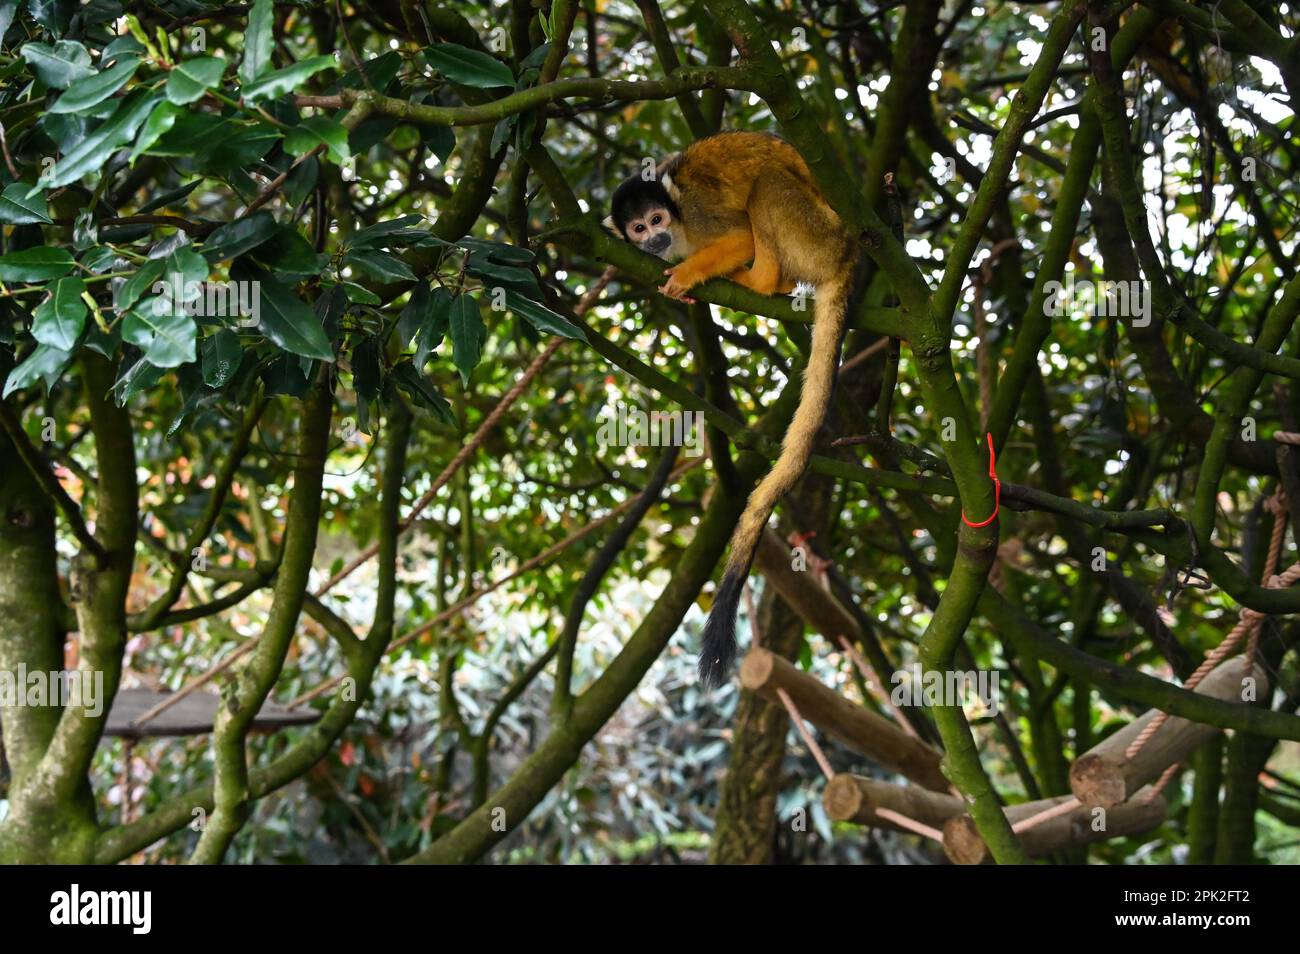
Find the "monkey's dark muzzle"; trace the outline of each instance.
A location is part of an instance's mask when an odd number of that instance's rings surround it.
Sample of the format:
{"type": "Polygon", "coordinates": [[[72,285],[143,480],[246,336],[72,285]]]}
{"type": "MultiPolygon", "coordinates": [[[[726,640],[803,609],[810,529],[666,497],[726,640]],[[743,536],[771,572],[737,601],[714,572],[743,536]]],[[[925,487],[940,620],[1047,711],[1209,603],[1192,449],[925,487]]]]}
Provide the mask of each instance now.
{"type": "Polygon", "coordinates": [[[672,241],[672,236],[667,232],[663,232],[649,239],[644,243],[643,248],[649,253],[657,256],[661,256],[670,248],[672,241]]]}

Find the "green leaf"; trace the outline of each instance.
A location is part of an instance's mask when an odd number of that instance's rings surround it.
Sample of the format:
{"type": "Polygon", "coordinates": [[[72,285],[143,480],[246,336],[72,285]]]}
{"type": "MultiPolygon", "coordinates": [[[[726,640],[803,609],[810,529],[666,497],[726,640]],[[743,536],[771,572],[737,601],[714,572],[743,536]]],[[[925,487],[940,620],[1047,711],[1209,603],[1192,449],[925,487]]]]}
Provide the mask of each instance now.
{"type": "Polygon", "coordinates": [[[418,370],[422,370],[433,352],[441,345],[449,326],[452,297],[446,288],[439,287],[432,292],[427,314],[416,335],[413,363],[418,370]]]}
{"type": "Polygon", "coordinates": [[[343,89],[360,89],[368,87],[383,92],[395,78],[402,64],[401,55],[396,51],[389,51],[364,62],[359,69],[352,69],[338,79],[337,87],[343,89]]]}
{"type": "Polygon", "coordinates": [[[33,313],[32,335],[38,342],[63,351],[72,352],[84,329],[88,310],[81,296],[85,290],[85,283],[77,277],[66,277],[58,280],[52,287],[50,297],[36,308],[33,313]]]}
{"type": "Polygon", "coordinates": [[[432,411],[439,419],[448,424],[454,424],[455,420],[448,402],[426,381],[409,361],[401,361],[393,367],[391,375],[396,384],[420,405],[432,411]]]}
{"type": "Polygon", "coordinates": [[[145,214],[168,206],[186,197],[203,182],[201,178],[195,180],[175,190],[170,191],[152,200],[138,210],[138,214],[145,214]]]}
{"type": "Polygon", "coordinates": [[[52,46],[42,43],[27,43],[21,49],[21,54],[41,81],[53,89],[65,90],[73,83],[96,75],[92,63],[90,54],[81,43],[70,40],[59,40],[52,46]]]}
{"type": "Polygon", "coordinates": [[[274,274],[299,280],[320,274],[323,255],[318,254],[310,243],[294,228],[287,226],[278,226],[273,239],[260,245],[251,255],[254,260],[274,274]]]}
{"type": "Polygon", "coordinates": [[[427,62],[451,82],[479,88],[514,87],[515,77],[508,66],[486,53],[451,43],[435,43],[423,51],[427,62]]]}
{"type": "Polygon", "coordinates": [[[393,219],[377,223],[354,234],[348,244],[353,248],[360,248],[369,246],[378,247],[388,247],[390,237],[406,231],[409,227],[424,222],[423,216],[410,214],[393,219]]]}
{"type": "Polygon", "coordinates": [[[277,224],[270,211],[259,211],[246,218],[234,221],[215,230],[208,236],[203,245],[203,253],[209,262],[214,264],[223,260],[235,258],[259,246],[276,234],[277,224]]]}
{"type": "Polygon", "coordinates": [[[518,123],[518,114],[513,114],[496,123],[489,148],[490,154],[494,156],[509,142],[518,123]]]}
{"type": "Polygon", "coordinates": [[[180,297],[172,296],[180,303],[191,301],[203,295],[202,284],[207,281],[210,273],[210,266],[206,259],[188,245],[175,249],[165,260],[165,270],[169,291],[179,289],[180,297]],[[198,286],[198,290],[191,294],[191,282],[198,286]]]}
{"type": "Polygon", "coordinates": [[[391,254],[382,251],[353,249],[344,256],[344,264],[358,268],[377,280],[384,282],[415,281],[417,277],[402,260],[391,254]]]}
{"type": "Polygon", "coordinates": [[[537,330],[575,340],[587,340],[583,329],[541,304],[526,298],[514,291],[506,290],[505,297],[507,307],[515,314],[525,319],[537,330]]]}
{"type": "Polygon", "coordinates": [[[467,270],[473,276],[481,279],[485,286],[492,287],[500,286],[529,295],[540,296],[541,291],[534,273],[530,270],[492,261],[487,255],[479,251],[474,251],[469,258],[467,270]]]}
{"type": "Polygon", "coordinates": [[[226,67],[226,61],[216,57],[200,57],[176,63],[174,69],[169,73],[165,88],[166,95],[169,102],[179,106],[195,102],[203,96],[207,90],[218,86],[226,67]]]}
{"type": "Polygon", "coordinates": [[[148,150],[168,131],[172,128],[178,116],[182,114],[182,110],[171,102],[164,101],[157,104],[144,124],[129,156],[129,161],[132,165],[139,156],[148,150]]]}
{"type": "Polygon", "coordinates": [[[276,345],[294,354],[330,362],[334,361],[333,349],[314,310],[300,299],[293,290],[269,278],[267,273],[245,269],[239,274],[256,274],[254,280],[259,281],[260,326],[264,334],[276,345]]]}
{"type": "Polygon", "coordinates": [[[38,183],[39,187],[55,187],[72,183],[93,170],[101,169],[115,150],[130,140],[162,97],[160,93],[139,88],[123,98],[113,115],[59,160],[38,183]]]}
{"type": "Polygon", "coordinates": [[[348,301],[360,304],[378,306],[382,304],[382,299],[365,287],[356,283],[348,281],[341,281],[340,284],[344,291],[348,301]]]}
{"type": "Polygon", "coordinates": [[[140,60],[127,60],[93,76],[80,79],[72,83],[58,100],[50,107],[49,111],[56,114],[84,112],[109,98],[126,84],[140,66],[140,60]]]}
{"type": "Polygon", "coordinates": [[[436,155],[440,162],[445,164],[455,147],[456,141],[455,132],[451,126],[426,125],[419,128],[420,137],[426,146],[436,155]]]}
{"type": "Polygon", "coordinates": [[[146,262],[117,288],[114,297],[114,307],[120,312],[124,312],[132,307],[144,294],[146,290],[150,290],[163,274],[166,264],[164,259],[154,259],[146,262]]]}
{"type": "Polygon", "coordinates": [[[327,147],[329,157],[336,163],[346,162],[350,155],[347,130],[338,122],[326,116],[316,116],[306,119],[286,133],[284,140],[284,148],[290,155],[299,156],[309,152],[323,144],[327,147]]]}
{"type": "Polygon", "coordinates": [[[204,382],[211,388],[219,389],[224,387],[239,368],[243,353],[237,333],[223,328],[213,335],[203,340],[201,347],[201,365],[204,382]]]}
{"type": "Polygon", "coordinates": [[[216,116],[206,112],[184,112],[174,121],[174,126],[163,135],[158,142],[147,150],[152,155],[162,156],[189,157],[201,153],[206,149],[232,135],[238,124],[235,120],[216,116]]]}
{"type": "Polygon", "coordinates": [[[269,72],[243,87],[242,97],[246,103],[255,104],[292,92],[296,87],[321,70],[335,68],[337,64],[333,56],[323,55],[310,58],[285,68],[269,72]]]}
{"type": "Polygon", "coordinates": [[[71,359],[71,353],[45,344],[38,344],[29,356],[12,370],[6,380],[1,398],[6,398],[15,391],[29,386],[39,379],[44,379],[48,388],[53,386],[71,359]]]}
{"type": "Polygon", "coordinates": [[[407,303],[402,310],[394,329],[400,345],[404,350],[428,318],[432,302],[429,286],[426,282],[420,280],[412,290],[407,303]]]}
{"type": "Polygon", "coordinates": [[[0,37],[2,37],[8,29],[19,9],[21,0],[0,0],[0,37]]]}
{"type": "Polygon", "coordinates": [[[372,335],[364,338],[353,348],[352,358],[353,382],[358,396],[368,403],[378,397],[381,384],[381,362],[382,340],[372,335]]]}
{"type": "Polygon", "coordinates": [[[101,52],[101,65],[128,56],[144,56],[148,50],[140,42],[130,35],[123,35],[116,38],[108,43],[101,52]]]}
{"type": "Polygon", "coordinates": [[[112,387],[117,395],[117,403],[119,407],[124,406],[130,399],[156,385],[166,371],[141,358],[122,374],[112,387]]]}
{"type": "Polygon", "coordinates": [[[124,340],[144,350],[144,359],[158,368],[170,368],[194,361],[196,356],[197,329],[194,320],[166,297],[154,297],[139,302],[124,318],[121,329],[124,340]]]}
{"type": "Polygon", "coordinates": [[[482,346],[486,338],[487,330],[481,316],[478,304],[467,294],[461,293],[450,302],[449,326],[453,349],[453,362],[460,372],[464,384],[468,384],[471,371],[481,362],[482,346]]]}
{"type": "Polygon", "coordinates": [[[52,220],[48,213],[48,205],[44,195],[28,196],[32,187],[30,183],[15,182],[6,187],[0,198],[0,222],[11,224],[51,224],[52,220]]]}
{"type": "Polygon", "coordinates": [[[246,85],[251,83],[267,72],[270,67],[274,43],[274,5],[272,0],[256,0],[249,14],[248,25],[244,38],[245,55],[238,69],[238,75],[242,84],[246,85]]]}
{"type": "MultiPolygon", "coordinates": [[[[82,5],[73,0],[27,0],[27,9],[32,18],[53,35],[60,36],[67,32],[73,17],[79,13],[78,7],[82,5]]],[[[92,8],[96,5],[92,3],[85,6],[92,8]]]]}
{"type": "Polygon", "coordinates": [[[535,254],[528,249],[504,243],[471,238],[461,238],[456,244],[462,248],[481,251],[491,260],[508,264],[526,264],[535,261],[535,254]]]}
{"type": "Polygon", "coordinates": [[[0,281],[9,282],[40,282],[64,276],[72,270],[74,263],[73,256],[66,249],[44,246],[39,246],[0,256],[0,281]]]}

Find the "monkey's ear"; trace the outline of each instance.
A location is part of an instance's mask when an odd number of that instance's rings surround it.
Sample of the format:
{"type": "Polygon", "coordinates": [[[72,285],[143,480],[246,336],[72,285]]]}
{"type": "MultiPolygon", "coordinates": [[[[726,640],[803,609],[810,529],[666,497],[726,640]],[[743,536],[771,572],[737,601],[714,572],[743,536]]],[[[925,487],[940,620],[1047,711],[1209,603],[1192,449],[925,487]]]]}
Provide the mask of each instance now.
{"type": "Polygon", "coordinates": [[[617,235],[618,231],[617,227],[612,215],[609,215],[600,223],[611,232],[617,235]]]}

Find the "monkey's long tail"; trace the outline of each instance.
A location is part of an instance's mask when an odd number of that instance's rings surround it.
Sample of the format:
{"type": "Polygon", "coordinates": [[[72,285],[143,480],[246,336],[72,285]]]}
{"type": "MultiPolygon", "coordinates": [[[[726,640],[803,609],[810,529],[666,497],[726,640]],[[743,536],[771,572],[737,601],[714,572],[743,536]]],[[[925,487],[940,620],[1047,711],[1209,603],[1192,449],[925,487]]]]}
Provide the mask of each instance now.
{"type": "Polygon", "coordinates": [[[839,346],[854,290],[855,269],[851,258],[838,276],[816,288],[814,299],[814,317],[809,361],[806,366],[800,401],[784,437],[782,451],[772,469],[753,491],[730,540],[730,553],[704,630],[698,670],[704,688],[718,687],[728,676],[736,653],[735,621],[741,594],[762,533],[776,504],[799,481],[813,453],[815,441],[832,396],[838,364],[839,346]]]}

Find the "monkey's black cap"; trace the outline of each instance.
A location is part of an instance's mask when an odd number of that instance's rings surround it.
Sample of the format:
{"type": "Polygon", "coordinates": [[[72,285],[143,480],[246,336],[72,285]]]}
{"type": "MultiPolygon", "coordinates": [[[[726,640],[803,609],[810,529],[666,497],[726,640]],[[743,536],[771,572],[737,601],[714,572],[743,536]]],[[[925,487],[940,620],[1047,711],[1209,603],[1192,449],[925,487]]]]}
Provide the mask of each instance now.
{"type": "Polygon", "coordinates": [[[659,179],[645,180],[638,174],[629,178],[619,185],[611,198],[611,217],[620,236],[626,237],[625,227],[628,223],[653,208],[667,208],[675,221],[680,218],[677,207],[659,179]]]}

